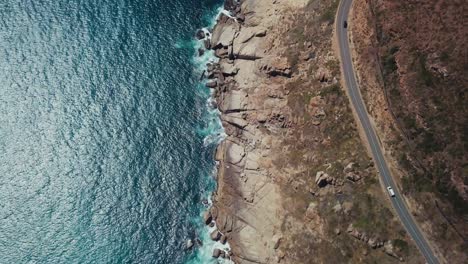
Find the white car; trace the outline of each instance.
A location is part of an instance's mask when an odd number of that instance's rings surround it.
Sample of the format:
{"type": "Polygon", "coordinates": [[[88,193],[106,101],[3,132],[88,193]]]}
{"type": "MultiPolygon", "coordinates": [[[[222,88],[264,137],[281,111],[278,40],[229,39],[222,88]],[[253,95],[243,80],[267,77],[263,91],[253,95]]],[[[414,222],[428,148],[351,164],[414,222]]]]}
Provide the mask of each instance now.
{"type": "Polygon", "coordinates": [[[391,197],[395,197],[395,193],[391,186],[389,186],[387,187],[388,193],[389,193],[391,197]]]}

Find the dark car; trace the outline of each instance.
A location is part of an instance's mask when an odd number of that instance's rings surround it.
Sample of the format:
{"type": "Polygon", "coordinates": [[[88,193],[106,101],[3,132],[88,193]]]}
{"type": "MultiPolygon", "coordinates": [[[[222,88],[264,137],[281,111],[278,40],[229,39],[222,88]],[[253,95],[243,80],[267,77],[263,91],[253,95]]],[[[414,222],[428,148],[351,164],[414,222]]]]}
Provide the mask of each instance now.
{"type": "Polygon", "coordinates": [[[348,24],[347,25],[347,21],[344,21],[344,28],[347,28],[348,24]]]}

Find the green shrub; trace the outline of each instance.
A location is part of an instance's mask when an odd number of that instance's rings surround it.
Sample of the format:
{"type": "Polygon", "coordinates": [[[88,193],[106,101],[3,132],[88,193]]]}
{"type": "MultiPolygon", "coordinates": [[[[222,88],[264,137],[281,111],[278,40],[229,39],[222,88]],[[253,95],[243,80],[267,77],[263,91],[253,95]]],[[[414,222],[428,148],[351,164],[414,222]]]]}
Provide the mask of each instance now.
{"type": "Polygon", "coordinates": [[[384,56],[383,60],[384,72],[385,75],[390,74],[394,72],[398,69],[395,58],[392,54],[387,54],[389,55],[384,56]]]}
{"type": "Polygon", "coordinates": [[[323,96],[334,94],[339,95],[341,95],[341,89],[339,84],[335,84],[328,86],[324,88],[324,89],[320,91],[320,95],[323,96]]]}
{"type": "Polygon", "coordinates": [[[334,0],[326,9],[324,13],[322,14],[321,19],[322,22],[326,22],[333,23],[334,21],[335,15],[339,4],[339,0],[334,0]]]}
{"type": "Polygon", "coordinates": [[[419,77],[423,82],[426,86],[431,86],[433,83],[433,77],[431,73],[426,68],[425,64],[426,60],[425,56],[421,55],[419,55],[419,77]]]}
{"type": "Polygon", "coordinates": [[[443,149],[442,145],[437,142],[435,137],[433,133],[431,132],[424,132],[422,135],[422,142],[419,144],[423,152],[427,154],[430,153],[441,151],[443,149]]]}
{"type": "Polygon", "coordinates": [[[396,239],[392,241],[394,245],[397,249],[398,250],[406,255],[410,254],[409,253],[409,247],[408,243],[404,240],[400,239],[396,239]]]}

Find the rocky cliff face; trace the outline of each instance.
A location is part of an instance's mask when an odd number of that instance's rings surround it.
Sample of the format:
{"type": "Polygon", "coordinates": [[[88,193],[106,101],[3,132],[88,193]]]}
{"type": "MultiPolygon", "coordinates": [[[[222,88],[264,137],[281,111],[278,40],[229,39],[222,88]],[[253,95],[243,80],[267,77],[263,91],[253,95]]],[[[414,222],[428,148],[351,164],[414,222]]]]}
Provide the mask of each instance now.
{"type": "MultiPolygon", "coordinates": [[[[209,66],[207,86],[214,90],[223,125],[228,136],[217,149],[216,158],[219,162],[218,184],[213,206],[205,218],[205,224],[211,224],[215,220],[220,232],[214,232],[212,239],[229,241],[232,248],[232,259],[237,263],[333,263],[366,262],[392,263],[399,260],[422,264],[421,258],[392,212],[388,201],[379,183],[373,164],[360,141],[347,99],[339,83],[339,63],[332,51],[333,19],[338,1],[278,0],[245,0],[240,2],[226,1],[226,7],[232,16],[222,15],[212,32],[211,39],[205,39],[205,46],[214,50],[220,61],[209,66]]],[[[214,257],[230,256],[216,250],[214,257]]]]}
{"type": "Polygon", "coordinates": [[[464,24],[466,14],[463,1],[451,0],[430,1],[369,0],[367,1],[355,1],[352,22],[349,27],[352,32],[361,88],[371,113],[374,117],[389,158],[393,160],[396,175],[401,175],[400,183],[419,221],[421,221],[426,232],[450,263],[457,263],[467,258],[466,253],[468,234],[467,215],[468,217],[467,128],[468,121],[467,108],[468,75],[466,75],[468,58],[466,43],[468,39],[468,30],[464,24]]]}

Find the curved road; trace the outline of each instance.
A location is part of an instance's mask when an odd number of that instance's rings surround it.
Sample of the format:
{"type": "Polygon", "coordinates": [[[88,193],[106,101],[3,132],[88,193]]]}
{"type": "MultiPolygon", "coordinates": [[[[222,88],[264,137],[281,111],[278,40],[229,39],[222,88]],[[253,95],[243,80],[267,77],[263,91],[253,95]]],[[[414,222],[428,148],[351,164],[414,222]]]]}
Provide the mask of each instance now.
{"type": "MultiPolygon", "coordinates": [[[[390,197],[393,206],[401,221],[409,234],[415,242],[419,249],[426,259],[427,263],[432,264],[439,263],[428,243],[411,216],[394,182],[382,153],[376,134],[371,124],[364,104],[359,91],[354,72],[349,46],[349,42],[347,34],[347,30],[344,26],[344,22],[347,21],[348,14],[353,0],[341,0],[337,13],[336,20],[336,31],[345,83],[353,106],[358,116],[359,121],[363,128],[375,162],[380,173],[381,180],[386,187],[391,186],[395,193],[395,197],[390,197]]],[[[386,191],[385,195],[389,195],[386,191]]]]}

